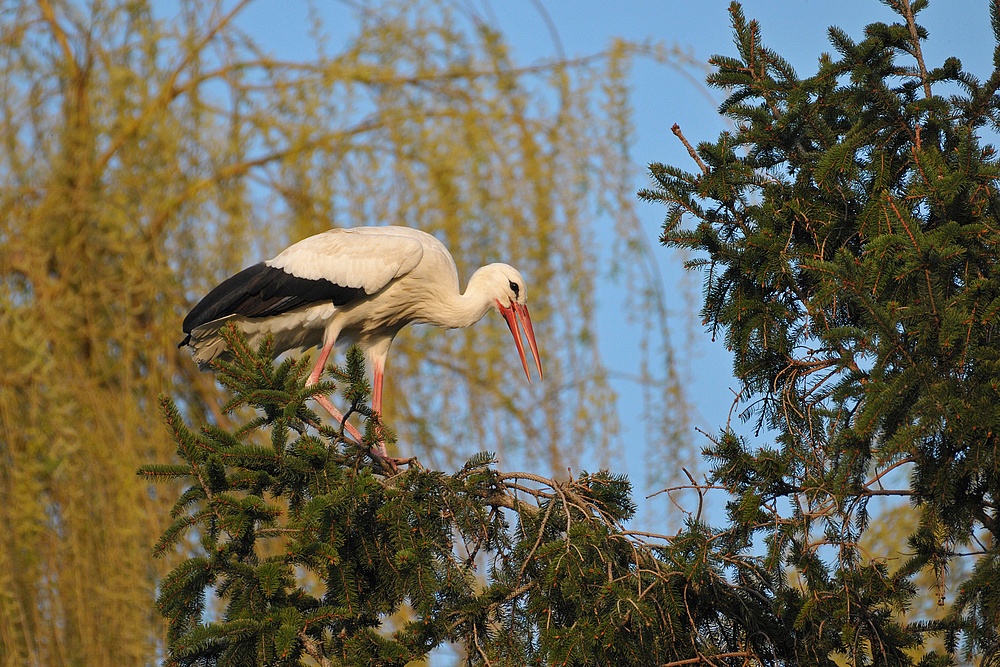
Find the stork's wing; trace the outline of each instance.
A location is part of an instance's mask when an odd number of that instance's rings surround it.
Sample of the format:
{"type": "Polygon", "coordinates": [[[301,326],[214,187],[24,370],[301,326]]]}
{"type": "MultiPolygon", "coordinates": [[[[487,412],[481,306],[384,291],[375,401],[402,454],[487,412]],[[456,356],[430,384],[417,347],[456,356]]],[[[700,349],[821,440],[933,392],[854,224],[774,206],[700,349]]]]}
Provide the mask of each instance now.
{"type": "Polygon", "coordinates": [[[391,227],[362,227],[346,229],[333,229],[303,240],[291,246],[265,264],[282,269],[300,278],[326,280],[345,287],[362,288],[369,296],[380,290],[392,280],[409,272],[419,263],[423,255],[423,244],[407,230],[391,227]]]}
{"type": "Polygon", "coordinates": [[[295,243],[273,259],[250,267],[225,280],[208,293],[189,313],[183,323],[183,331],[188,334],[195,328],[223,317],[234,315],[256,318],[278,315],[311,303],[331,303],[339,307],[366,295],[374,294],[395,278],[406,274],[418,264],[423,254],[421,243],[415,239],[390,233],[359,233],[355,230],[331,230],[295,243]]]}
{"type": "Polygon", "coordinates": [[[272,268],[261,262],[230,277],[211,290],[190,312],[183,321],[182,330],[188,334],[195,328],[224,317],[235,315],[250,317],[266,317],[280,314],[311,303],[322,302],[331,302],[335,305],[343,305],[363,295],[364,289],[345,287],[326,280],[310,280],[296,277],[280,269],[272,268]]]}

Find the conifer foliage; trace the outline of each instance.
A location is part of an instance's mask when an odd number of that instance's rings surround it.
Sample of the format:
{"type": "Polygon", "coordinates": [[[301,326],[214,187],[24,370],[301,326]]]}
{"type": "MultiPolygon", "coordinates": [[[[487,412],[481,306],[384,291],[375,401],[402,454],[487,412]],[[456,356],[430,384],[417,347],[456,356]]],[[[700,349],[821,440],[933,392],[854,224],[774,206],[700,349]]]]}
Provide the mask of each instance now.
{"type": "MultiPolygon", "coordinates": [[[[729,506],[730,530],[752,540],[767,539],[766,565],[777,581],[784,580],[774,612],[795,625],[796,664],[827,664],[837,654],[855,664],[909,664],[922,654],[925,664],[945,664],[957,657],[995,665],[1000,659],[1000,590],[998,586],[1000,474],[1000,215],[998,150],[983,137],[1000,129],[1000,46],[994,52],[994,69],[984,81],[966,71],[956,57],[937,65],[925,62],[921,46],[929,34],[916,20],[926,1],[886,0],[900,21],[870,24],[859,42],[835,27],[828,32],[835,53],[821,55],[816,74],[801,79],[789,63],[763,43],[759,24],[747,20],[737,2],[731,8],[738,57],[715,56],[709,84],[729,91],[721,111],[736,127],[694,148],[674,126],[698,167],[694,173],[674,166],[651,164],[654,185],[639,195],[668,207],[662,242],[698,254],[690,266],[705,270],[704,321],[733,351],[743,413],[776,438],[773,446],[761,447],[726,427],[707,449],[715,470],[711,481],[734,494],[729,506]],[[859,546],[874,515],[873,497],[908,499],[920,513],[919,527],[902,549],[910,557],[891,567],[883,554],[865,553],[859,546]],[[947,613],[937,620],[903,619],[916,594],[938,596],[947,613]],[[946,573],[963,564],[971,573],[958,588],[946,586],[946,573]],[[937,590],[916,591],[914,574],[933,572],[937,590]],[[943,652],[920,648],[930,635],[942,639],[943,652]]],[[[993,30],[1000,45],[1000,3],[990,3],[993,30]]]]}
{"type": "MultiPolygon", "coordinates": [[[[234,328],[225,331],[234,360],[217,363],[218,379],[233,394],[227,411],[252,408],[256,415],[232,432],[209,424],[193,431],[184,423],[181,406],[162,398],[165,420],[176,444],[180,463],[146,465],[139,472],[149,480],[182,484],[170,523],[154,548],[159,555],[173,549],[189,555],[160,584],[158,607],[169,622],[167,665],[403,665],[450,641],[474,664],[642,665],[695,660],[701,655],[748,657],[772,655],[768,579],[749,561],[735,568],[710,554],[711,534],[696,527],[673,546],[661,536],[626,531],[622,525],[635,511],[626,479],[602,471],[560,483],[531,474],[498,471],[489,453],[476,456],[453,475],[424,469],[416,462],[396,472],[318,418],[305,401],[318,390],[333,391],[333,382],[303,388],[310,362],[290,360],[274,365],[268,343],[251,350],[234,328]]],[[[334,371],[353,412],[365,417],[367,446],[378,434],[391,435],[365,404],[368,394],[361,352],[351,349],[345,368],[334,371]]]]}

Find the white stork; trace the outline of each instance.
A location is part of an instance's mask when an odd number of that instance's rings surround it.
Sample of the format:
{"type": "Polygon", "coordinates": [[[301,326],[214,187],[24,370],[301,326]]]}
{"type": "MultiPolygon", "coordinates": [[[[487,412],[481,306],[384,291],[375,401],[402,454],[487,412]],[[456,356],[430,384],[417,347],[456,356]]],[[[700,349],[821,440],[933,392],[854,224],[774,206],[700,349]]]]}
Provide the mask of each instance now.
{"type": "MultiPolygon", "coordinates": [[[[381,413],[383,379],[387,353],[396,334],[409,323],[427,323],[446,328],[465,328],[477,322],[494,306],[508,323],[529,384],[530,374],[518,327],[524,329],[540,378],[542,374],[539,355],[526,303],[528,294],[521,274],[511,266],[497,262],[480,268],[470,277],[466,291],[461,294],[456,264],[444,245],[430,234],[411,228],[393,226],[333,229],[299,241],[270,260],[256,264],[228,278],[209,292],[183,320],[184,344],[192,347],[192,356],[202,369],[212,360],[226,353],[225,343],[218,331],[228,322],[235,322],[253,345],[269,334],[274,335],[276,355],[291,350],[322,346],[306,386],[317,383],[335,343],[357,343],[364,351],[373,379],[372,409],[381,413]]],[[[314,398],[360,442],[361,436],[323,395],[314,398]]]]}

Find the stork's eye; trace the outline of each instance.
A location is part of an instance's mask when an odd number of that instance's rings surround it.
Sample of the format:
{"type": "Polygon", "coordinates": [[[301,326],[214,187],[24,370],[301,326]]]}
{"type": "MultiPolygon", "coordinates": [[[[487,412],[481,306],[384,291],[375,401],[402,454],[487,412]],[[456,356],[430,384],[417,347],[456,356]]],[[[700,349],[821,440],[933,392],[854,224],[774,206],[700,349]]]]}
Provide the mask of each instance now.
{"type": "Polygon", "coordinates": [[[515,297],[519,296],[519,285],[512,281],[509,281],[509,286],[515,297]]]}

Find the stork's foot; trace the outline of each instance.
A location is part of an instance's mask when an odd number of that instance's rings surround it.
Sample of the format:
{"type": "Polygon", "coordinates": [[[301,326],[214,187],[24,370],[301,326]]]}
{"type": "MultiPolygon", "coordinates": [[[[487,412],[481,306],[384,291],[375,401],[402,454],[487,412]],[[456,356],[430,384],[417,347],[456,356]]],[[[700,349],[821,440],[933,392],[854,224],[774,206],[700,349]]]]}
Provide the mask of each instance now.
{"type": "MultiPolygon", "coordinates": [[[[379,437],[377,445],[369,449],[369,453],[373,460],[377,461],[394,474],[398,472],[399,466],[419,465],[415,457],[405,458],[389,457],[383,437],[379,437]]],[[[363,436],[330,402],[323,394],[318,394],[313,397],[336,421],[340,423],[349,436],[355,440],[359,445],[364,442],[363,436]]],[[[381,428],[377,423],[376,428],[381,428]]]]}
{"type": "Polygon", "coordinates": [[[412,466],[421,467],[417,458],[413,457],[404,458],[388,456],[386,451],[384,442],[379,442],[378,447],[373,447],[368,451],[373,460],[381,464],[394,474],[399,472],[399,466],[412,466]]]}
{"type": "Polygon", "coordinates": [[[380,443],[380,447],[373,447],[368,451],[373,460],[379,463],[394,474],[399,473],[399,466],[407,466],[416,461],[416,458],[400,458],[388,456],[385,452],[384,444],[380,443]]]}
{"type": "Polygon", "coordinates": [[[423,468],[416,457],[410,457],[406,458],[392,458],[392,460],[396,465],[401,466],[413,466],[420,469],[424,469],[423,468]]]}

